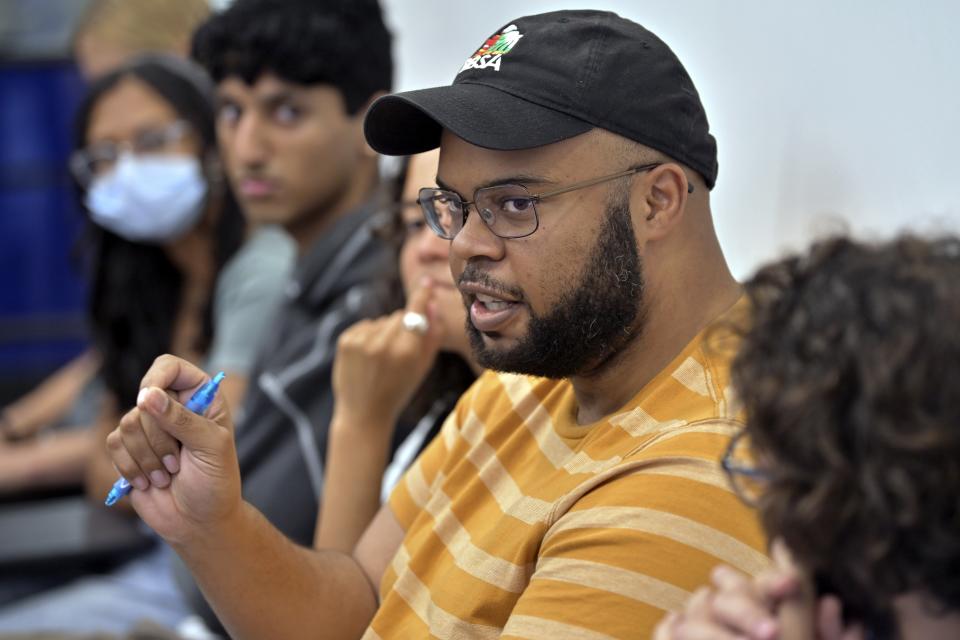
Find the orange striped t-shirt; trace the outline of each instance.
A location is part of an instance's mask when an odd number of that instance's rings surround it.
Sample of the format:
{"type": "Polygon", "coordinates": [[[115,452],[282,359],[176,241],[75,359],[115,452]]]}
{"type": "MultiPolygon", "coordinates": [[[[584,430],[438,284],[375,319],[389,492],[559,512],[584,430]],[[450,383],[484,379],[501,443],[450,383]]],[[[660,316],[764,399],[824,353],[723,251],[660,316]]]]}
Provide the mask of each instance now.
{"type": "Polygon", "coordinates": [[[730,490],[718,462],[732,434],[740,428],[729,386],[729,351],[706,350],[702,333],[619,412],[591,425],[577,425],[575,395],[570,382],[487,372],[466,392],[436,438],[412,466],[390,498],[390,506],[406,534],[381,583],[381,605],[364,638],[569,638],[645,638],[666,611],[679,609],[694,589],[709,582],[709,569],[724,562],[753,575],[766,566],[765,542],[754,512],[742,504],[730,490]]]}

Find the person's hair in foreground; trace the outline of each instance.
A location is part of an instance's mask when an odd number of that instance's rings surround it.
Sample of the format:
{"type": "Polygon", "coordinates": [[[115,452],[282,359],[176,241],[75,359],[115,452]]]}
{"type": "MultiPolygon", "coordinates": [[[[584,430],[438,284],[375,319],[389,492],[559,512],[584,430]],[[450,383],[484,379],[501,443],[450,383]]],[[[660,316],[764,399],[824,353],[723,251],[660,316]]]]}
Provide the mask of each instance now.
{"type": "MultiPolygon", "coordinates": [[[[87,238],[91,251],[90,313],[92,317],[93,340],[102,358],[102,375],[107,388],[116,395],[121,408],[135,405],[139,378],[157,356],[171,349],[173,328],[182,305],[183,276],[171,260],[162,244],[132,241],[91,222],[87,238]]],[[[217,272],[243,242],[245,223],[231,192],[218,173],[212,92],[202,72],[185,62],[166,56],[141,57],[95,81],[78,110],[75,127],[75,149],[82,149],[87,145],[91,119],[99,101],[127,79],[134,79],[144,84],[170,105],[198,141],[208,187],[206,206],[212,201],[219,202],[219,212],[214,223],[215,268],[217,272]]],[[[203,314],[203,326],[196,349],[202,353],[209,346],[213,330],[209,296],[203,314]]],[[[81,191],[88,189],[90,184],[80,184],[81,191]]]]}
{"type": "Polygon", "coordinates": [[[391,36],[383,21],[378,3],[374,0],[341,0],[319,3],[309,0],[237,0],[226,10],[204,23],[193,36],[192,57],[207,69],[214,81],[218,83],[230,76],[237,76],[251,86],[264,73],[271,72],[284,80],[302,85],[329,84],[341,91],[348,114],[357,114],[377,92],[390,90],[392,83],[391,36]]]}
{"type": "Polygon", "coordinates": [[[861,244],[841,237],[820,242],[807,253],[777,262],[763,269],[744,286],[753,306],[753,324],[733,365],[734,383],[746,408],[747,432],[759,465],[768,476],[759,504],[767,532],[784,540],[800,566],[814,575],[819,592],[839,595],[848,620],[861,622],[877,639],[898,637],[894,598],[908,593],[920,596],[932,617],[960,610],[960,370],[960,243],[956,236],[929,240],[908,236],[884,244],[861,244]]]}

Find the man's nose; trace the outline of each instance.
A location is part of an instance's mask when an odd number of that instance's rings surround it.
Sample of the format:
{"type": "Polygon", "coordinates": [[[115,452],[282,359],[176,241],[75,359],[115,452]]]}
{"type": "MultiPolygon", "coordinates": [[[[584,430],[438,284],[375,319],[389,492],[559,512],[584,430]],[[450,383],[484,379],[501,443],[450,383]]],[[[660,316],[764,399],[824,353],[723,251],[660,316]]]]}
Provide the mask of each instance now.
{"type": "Polygon", "coordinates": [[[472,210],[468,210],[466,219],[463,226],[450,243],[451,262],[455,260],[461,260],[465,262],[475,258],[481,257],[496,261],[501,260],[504,256],[505,248],[505,241],[493,233],[471,205],[472,210]]]}
{"type": "Polygon", "coordinates": [[[256,113],[244,113],[238,122],[235,131],[233,149],[236,159],[242,163],[250,166],[263,164],[266,160],[268,148],[268,141],[264,129],[264,124],[256,113]]]}

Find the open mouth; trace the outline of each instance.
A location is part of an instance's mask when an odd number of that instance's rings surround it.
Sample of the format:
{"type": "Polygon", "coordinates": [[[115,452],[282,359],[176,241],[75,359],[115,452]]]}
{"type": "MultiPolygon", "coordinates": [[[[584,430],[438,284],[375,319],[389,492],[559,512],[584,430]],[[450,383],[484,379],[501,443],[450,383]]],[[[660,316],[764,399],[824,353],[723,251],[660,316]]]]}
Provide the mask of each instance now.
{"type": "Polygon", "coordinates": [[[522,303],[503,299],[488,294],[476,293],[470,307],[470,319],[476,329],[485,333],[492,333],[501,331],[519,312],[522,303]]]}

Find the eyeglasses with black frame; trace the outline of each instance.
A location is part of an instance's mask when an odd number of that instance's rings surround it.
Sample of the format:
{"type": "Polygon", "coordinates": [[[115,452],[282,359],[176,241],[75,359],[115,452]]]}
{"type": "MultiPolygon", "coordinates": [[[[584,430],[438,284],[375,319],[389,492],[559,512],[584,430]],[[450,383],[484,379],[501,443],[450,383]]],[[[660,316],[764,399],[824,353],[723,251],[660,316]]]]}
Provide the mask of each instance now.
{"type": "Polygon", "coordinates": [[[750,447],[745,430],[740,430],[731,440],[721,461],[721,465],[727,476],[732,489],[741,500],[749,506],[756,507],[769,482],[769,474],[764,470],[756,466],[755,457],[750,447]]]}
{"type": "MultiPolygon", "coordinates": [[[[420,205],[428,225],[442,238],[452,240],[465,224],[470,205],[476,209],[481,219],[496,236],[506,239],[522,238],[533,234],[539,227],[539,215],[535,206],[548,198],[654,169],[664,163],[659,162],[635,166],[620,172],[583,181],[558,189],[538,194],[531,194],[525,186],[520,184],[506,184],[480,188],[476,190],[472,201],[463,201],[459,194],[449,190],[431,187],[420,189],[417,201],[420,205]]],[[[688,192],[692,193],[693,185],[688,183],[688,192]]]]}

